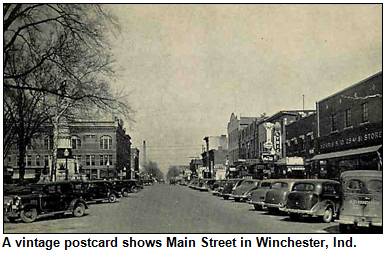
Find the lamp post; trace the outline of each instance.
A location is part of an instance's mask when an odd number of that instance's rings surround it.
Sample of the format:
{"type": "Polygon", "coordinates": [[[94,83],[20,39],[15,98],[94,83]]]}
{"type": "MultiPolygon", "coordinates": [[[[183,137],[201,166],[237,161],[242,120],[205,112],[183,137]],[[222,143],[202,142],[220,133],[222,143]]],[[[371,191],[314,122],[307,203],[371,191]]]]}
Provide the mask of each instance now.
{"type": "Polygon", "coordinates": [[[108,160],[106,166],[107,164],[107,178],[109,178],[109,167],[110,165],[108,160]]]}
{"type": "Polygon", "coordinates": [[[65,176],[65,180],[68,180],[68,159],[69,153],[68,149],[66,149],[65,148],[64,155],[66,159],[66,169],[65,173],[66,171],[65,176]]]}

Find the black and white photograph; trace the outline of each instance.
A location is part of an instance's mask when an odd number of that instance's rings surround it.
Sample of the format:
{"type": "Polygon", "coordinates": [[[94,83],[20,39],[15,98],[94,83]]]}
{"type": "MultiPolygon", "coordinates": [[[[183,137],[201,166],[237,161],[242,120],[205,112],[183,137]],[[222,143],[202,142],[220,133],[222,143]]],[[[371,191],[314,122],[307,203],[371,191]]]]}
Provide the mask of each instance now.
{"type": "MultiPolygon", "coordinates": [[[[232,238],[230,234],[282,234],[293,239],[298,234],[336,234],[336,247],[351,247],[354,234],[369,235],[383,233],[383,26],[383,3],[364,4],[111,4],[105,3],[3,3],[3,236],[51,234],[100,234],[124,236],[142,234],[175,234],[180,237],[167,240],[171,247],[193,247],[183,234],[206,234],[208,247],[236,247],[236,243],[229,240],[213,240],[209,234],[225,234],[224,239],[232,238]]],[[[304,247],[323,247],[324,242],[310,238],[304,247]]]]}

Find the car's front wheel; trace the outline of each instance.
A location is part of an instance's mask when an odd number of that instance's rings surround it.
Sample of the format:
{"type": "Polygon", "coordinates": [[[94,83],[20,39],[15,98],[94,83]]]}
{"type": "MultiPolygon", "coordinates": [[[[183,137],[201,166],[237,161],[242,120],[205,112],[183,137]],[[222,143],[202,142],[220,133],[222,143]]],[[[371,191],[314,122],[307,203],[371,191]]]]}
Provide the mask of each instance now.
{"type": "Polygon", "coordinates": [[[323,222],[328,223],[330,223],[332,221],[333,217],[333,211],[331,207],[327,207],[322,217],[323,222]]]}
{"type": "Polygon", "coordinates": [[[77,203],[74,208],[73,211],[73,215],[76,217],[80,217],[84,215],[85,213],[85,205],[82,203],[77,203]]]}
{"type": "Polygon", "coordinates": [[[122,195],[123,193],[123,197],[128,197],[129,193],[127,190],[123,190],[122,195]]]}
{"type": "Polygon", "coordinates": [[[112,203],[116,202],[116,198],[115,194],[110,194],[108,200],[111,204],[112,203]]]}
{"type": "Polygon", "coordinates": [[[137,193],[138,192],[138,188],[134,186],[131,188],[131,190],[133,193],[137,193]]]}
{"type": "Polygon", "coordinates": [[[23,221],[23,222],[28,223],[34,222],[36,219],[38,214],[36,208],[26,208],[21,211],[20,216],[23,221]]]}

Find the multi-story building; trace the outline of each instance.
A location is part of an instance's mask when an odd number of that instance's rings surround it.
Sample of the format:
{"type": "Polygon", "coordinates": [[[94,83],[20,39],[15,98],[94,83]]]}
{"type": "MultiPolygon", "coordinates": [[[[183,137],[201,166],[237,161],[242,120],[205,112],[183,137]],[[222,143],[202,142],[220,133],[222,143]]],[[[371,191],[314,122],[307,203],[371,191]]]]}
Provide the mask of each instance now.
{"type": "Polygon", "coordinates": [[[202,157],[203,167],[205,167],[206,168],[204,176],[206,178],[211,178],[213,175],[213,171],[215,167],[215,165],[224,165],[227,163],[228,151],[228,143],[226,135],[223,135],[219,136],[208,136],[204,138],[204,139],[206,143],[206,148],[204,152],[202,153],[202,157]]]}
{"type": "MultiPolygon", "coordinates": [[[[47,127],[44,133],[37,139],[32,141],[27,148],[26,155],[26,177],[32,177],[32,175],[47,174],[55,174],[58,179],[65,173],[61,171],[67,170],[68,177],[69,179],[81,177],[89,179],[93,179],[119,177],[127,177],[130,170],[130,157],[131,137],[125,131],[123,127],[123,121],[118,118],[113,121],[78,121],[69,123],[66,128],[69,129],[69,140],[71,148],[67,149],[66,162],[67,165],[61,165],[61,167],[57,167],[57,172],[52,172],[53,140],[52,127],[47,127]]],[[[7,166],[12,168],[14,172],[13,178],[18,178],[18,162],[19,158],[17,149],[12,149],[6,160],[7,166]]],[[[58,148],[58,158],[63,156],[63,151],[58,148]]]]}
{"type": "Polygon", "coordinates": [[[240,117],[240,119],[238,119],[236,115],[232,112],[230,119],[227,126],[228,142],[228,154],[229,164],[232,165],[240,159],[240,139],[241,131],[247,127],[255,120],[258,118],[256,117],[240,117]]]}
{"type": "Polygon", "coordinates": [[[382,113],[383,73],[381,71],[347,88],[317,102],[317,125],[318,153],[313,159],[316,163],[315,171],[314,173],[320,177],[325,177],[333,179],[338,179],[341,173],[347,170],[366,169],[381,170],[382,140],[382,123],[383,125],[382,113]]]}

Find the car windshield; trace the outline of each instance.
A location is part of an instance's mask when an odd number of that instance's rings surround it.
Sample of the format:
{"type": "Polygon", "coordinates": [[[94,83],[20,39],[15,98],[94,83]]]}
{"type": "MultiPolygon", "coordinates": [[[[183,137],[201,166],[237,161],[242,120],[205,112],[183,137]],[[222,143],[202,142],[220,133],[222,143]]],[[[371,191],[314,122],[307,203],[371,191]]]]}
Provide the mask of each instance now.
{"type": "Polygon", "coordinates": [[[243,186],[247,186],[256,183],[253,181],[244,181],[240,184],[243,186]]]}
{"type": "Polygon", "coordinates": [[[302,192],[312,191],[316,188],[315,187],[313,184],[309,183],[299,183],[301,184],[296,184],[293,189],[295,191],[304,191],[302,192]]]}
{"type": "Polygon", "coordinates": [[[277,183],[273,183],[271,188],[274,189],[283,189],[288,187],[288,183],[282,182],[275,182],[277,183]]]}
{"type": "Polygon", "coordinates": [[[382,193],[382,181],[380,180],[371,180],[370,182],[369,180],[368,187],[368,191],[371,193],[379,192],[382,193]]]}

